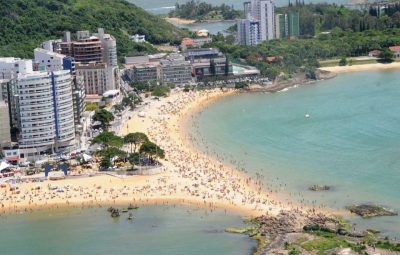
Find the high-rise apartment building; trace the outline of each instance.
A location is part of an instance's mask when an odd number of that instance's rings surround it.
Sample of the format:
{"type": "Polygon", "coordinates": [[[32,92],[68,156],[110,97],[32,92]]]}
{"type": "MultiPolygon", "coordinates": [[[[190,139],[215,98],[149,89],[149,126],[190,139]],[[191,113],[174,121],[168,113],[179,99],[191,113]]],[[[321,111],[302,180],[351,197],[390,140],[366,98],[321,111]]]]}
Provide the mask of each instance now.
{"type": "Polygon", "coordinates": [[[25,74],[33,71],[33,65],[32,60],[23,59],[11,57],[7,57],[9,58],[0,58],[0,79],[12,79],[16,78],[19,74],[25,74]]]}
{"type": "Polygon", "coordinates": [[[299,13],[297,12],[290,12],[287,14],[288,18],[288,30],[289,38],[297,37],[300,36],[300,28],[299,13]]]}
{"type": "Polygon", "coordinates": [[[5,101],[0,100],[0,144],[1,146],[7,143],[11,142],[10,123],[9,108],[5,101]]]}
{"type": "MultiPolygon", "coordinates": [[[[82,77],[77,77],[75,69],[75,62],[73,58],[65,55],[41,48],[34,49],[35,64],[39,65],[38,66],[38,70],[46,71],[51,72],[65,70],[69,70],[73,80],[72,86],[74,114],[75,124],[77,125],[81,123],[81,119],[85,110],[86,106],[85,101],[85,91],[82,77]]],[[[47,48],[52,49],[52,46],[47,48]]]]}
{"type": "Polygon", "coordinates": [[[260,5],[260,20],[259,18],[260,24],[260,28],[261,40],[263,41],[267,40],[271,40],[275,38],[275,6],[273,0],[260,0],[262,1],[257,1],[260,5]]]}
{"type": "Polygon", "coordinates": [[[237,20],[238,42],[238,43],[244,45],[253,46],[259,44],[261,41],[260,26],[260,22],[258,21],[252,20],[251,18],[247,19],[237,20]]]}
{"type": "Polygon", "coordinates": [[[244,10],[246,17],[246,19],[238,21],[238,40],[239,44],[254,45],[266,40],[271,40],[275,38],[275,6],[273,0],[252,0],[249,2],[244,2],[244,10]]]}
{"type": "Polygon", "coordinates": [[[47,72],[41,72],[37,71],[18,76],[17,82],[15,88],[15,95],[16,100],[18,124],[20,132],[18,141],[21,157],[31,159],[48,152],[60,152],[74,149],[75,143],[75,135],[74,118],[72,96],[72,77],[68,69],[63,71],[47,72]]]}
{"type": "Polygon", "coordinates": [[[276,37],[277,39],[294,38],[299,36],[300,34],[299,21],[299,13],[295,12],[290,12],[286,14],[277,14],[276,17],[276,22],[275,27],[276,37]]]}
{"type": "Polygon", "coordinates": [[[285,14],[277,14],[275,20],[275,27],[276,39],[280,39],[287,38],[288,36],[288,28],[287,15],[285,14]]]}
{"type": "Polygon", "coordinates": [[[75,63],[79,66],[79,73],[82,75],[88,75],[91,77],[83,77],[86,94],[96,94],[101,95],[108,90],[119,89],[119,84],[117,56],[117,48],[115,38],[109,34],[105,34],[104,29],[99,28],[97,33],[92,34],[88,31],[78,31],[76,35],[76,40],[72,40],[70,32],[65,32],[62,42],[52,48],[58,48],[61,53],[74,58],[75,63]],[[85,82],[90,80],[90,83],[85,82]]]}

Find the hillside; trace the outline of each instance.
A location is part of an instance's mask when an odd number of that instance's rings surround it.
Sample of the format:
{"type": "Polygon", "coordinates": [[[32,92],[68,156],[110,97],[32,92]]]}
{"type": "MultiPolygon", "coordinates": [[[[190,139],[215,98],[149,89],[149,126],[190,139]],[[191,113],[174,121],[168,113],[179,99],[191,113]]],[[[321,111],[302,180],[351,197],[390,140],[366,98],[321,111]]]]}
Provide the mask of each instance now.
{"type": "Polygon", "coordinates": [[[103,27],[107,33],[114,35],[117,39],[119,57],[126,55],[134,55],[140,52],[153,52],[156,50],[148,44],[135,44],[129,40],[128,35],[137,33],[146,35],[146,39],[152,43],[161,43],[178,41],[186,33],[163,20],[124,0],[11,0],[0,0],[0,56],[32,57],[32,50],[45,40],[62,37],[63,31],[92,30],[94,33],[98,27],[103,27]]]}

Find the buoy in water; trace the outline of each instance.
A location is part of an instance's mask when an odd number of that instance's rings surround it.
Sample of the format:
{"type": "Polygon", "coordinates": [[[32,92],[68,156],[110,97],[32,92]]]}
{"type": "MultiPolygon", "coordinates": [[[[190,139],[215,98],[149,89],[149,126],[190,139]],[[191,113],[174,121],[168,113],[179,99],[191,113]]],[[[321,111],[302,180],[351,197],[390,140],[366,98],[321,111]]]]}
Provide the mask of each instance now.
{"type": "Polygon", "coordinates": [[[310,118],[310,115],[309,114],[305,114],[305,118],[310,118]]]}

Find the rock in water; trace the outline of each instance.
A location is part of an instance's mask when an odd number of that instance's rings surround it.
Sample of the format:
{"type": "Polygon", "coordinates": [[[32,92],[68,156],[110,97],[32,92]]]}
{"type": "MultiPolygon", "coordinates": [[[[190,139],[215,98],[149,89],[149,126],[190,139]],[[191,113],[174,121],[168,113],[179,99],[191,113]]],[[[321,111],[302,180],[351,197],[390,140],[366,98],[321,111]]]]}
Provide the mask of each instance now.
{"type": "Polygon", "coordinates": [[[327,191],[331,189],[330,186],[324,185],[313,185],[309,187],[309,190],[314,191],[327,191]]]}
{"type": "Polygon", "coordinates": [[[398,215],[397,213],[387,209],[381,206],[375,205],[361,204],[363,205],[356,205],[348,207],[349,211],[358,215],[362,217],[367,218],[382,216],[394,216],[398,215]]]}

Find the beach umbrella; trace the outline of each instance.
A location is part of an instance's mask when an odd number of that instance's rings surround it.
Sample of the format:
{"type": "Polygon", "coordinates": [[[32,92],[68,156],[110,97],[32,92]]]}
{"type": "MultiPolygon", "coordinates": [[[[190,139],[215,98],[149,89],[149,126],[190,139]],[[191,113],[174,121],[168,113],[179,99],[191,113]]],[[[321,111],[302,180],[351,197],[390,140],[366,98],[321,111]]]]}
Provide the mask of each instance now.
{"type": "Polygon", "coordinates": [[[10,167],[11,165],[6,162],[2,161],[0,165],[0,172],[10,167]]]}

